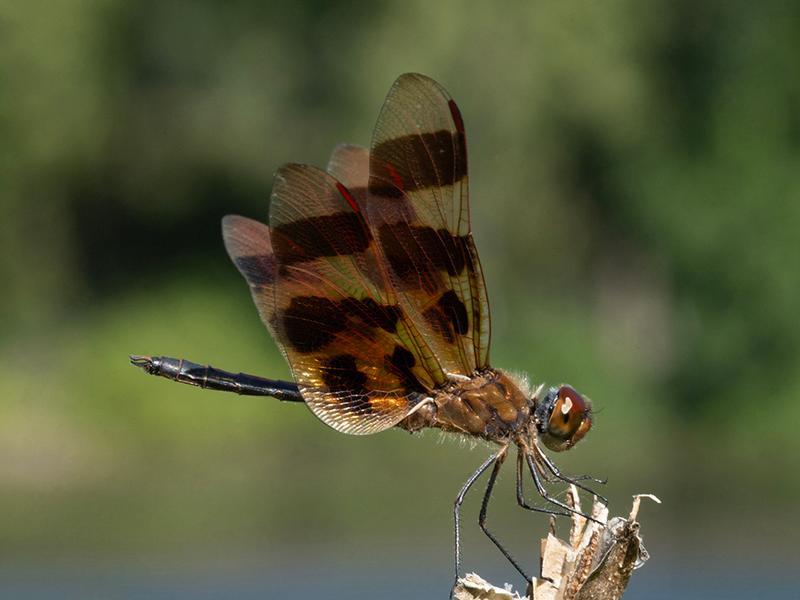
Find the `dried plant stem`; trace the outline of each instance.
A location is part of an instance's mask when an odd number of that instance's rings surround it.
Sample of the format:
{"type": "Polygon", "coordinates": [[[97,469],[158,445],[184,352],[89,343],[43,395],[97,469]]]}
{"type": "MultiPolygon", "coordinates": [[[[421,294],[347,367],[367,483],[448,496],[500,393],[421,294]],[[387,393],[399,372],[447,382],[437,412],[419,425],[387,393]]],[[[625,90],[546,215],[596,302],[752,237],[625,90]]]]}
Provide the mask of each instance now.
{"type": "MultiPolygon", "coordinates": [[[[644,494],[634,496],[633,505],[629,516],[608,518],[608,508],[598,501],[594,502],[591,514],[600,524],[574,514],[568,542],[555,537],[554,521],[546,538],[541,540],[541,577],[533,579],[525,597],[534,600],[616,600],[622,597],[634,569],[642,566],[649,557],[642,543],[639,523],[637,519],[641,498],[647,498],[660,502],[654,495],[644,494]]],[[[507,588],[499,588],[488,583],[476,574],[472,573],[460,579],[453,593],[454,600],[520,600],[524,598],[507,588]]],[[[580,502],[577,489],[572,485],[569,494],[572,505],[580,511],[580,502]]]]}

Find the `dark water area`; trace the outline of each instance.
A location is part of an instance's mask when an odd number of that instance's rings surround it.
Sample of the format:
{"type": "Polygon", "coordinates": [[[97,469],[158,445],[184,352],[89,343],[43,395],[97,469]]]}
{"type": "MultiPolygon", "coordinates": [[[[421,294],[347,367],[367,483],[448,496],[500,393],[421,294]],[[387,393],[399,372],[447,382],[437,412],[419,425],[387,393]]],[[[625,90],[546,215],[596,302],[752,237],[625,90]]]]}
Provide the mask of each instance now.
{"type": "MultiPolygon", "coordinates": [[[[440,572],[404,573],[400,570],[359,570],[354,566],[338,569],[302,569],[297,567],[235,570],[194,569],[174,571],[119,565],[75,567],[32,565],[0,568],[0,598],[40,600],[62,599],[157,600],[182,600],[300,598],[325,598],[331,600],[359,598],[381,598],[387,600],[405,600],[409,598],[447,598],[449,579],[440,572]]],[[[676,598],[687,599],[719,600],[796,598],[799,581],[796,574],[734,567],[704,569],[699,561],[661,567],[649,565],[636,572],[625,596],[625,600],[664,600],[676,598]]]]}

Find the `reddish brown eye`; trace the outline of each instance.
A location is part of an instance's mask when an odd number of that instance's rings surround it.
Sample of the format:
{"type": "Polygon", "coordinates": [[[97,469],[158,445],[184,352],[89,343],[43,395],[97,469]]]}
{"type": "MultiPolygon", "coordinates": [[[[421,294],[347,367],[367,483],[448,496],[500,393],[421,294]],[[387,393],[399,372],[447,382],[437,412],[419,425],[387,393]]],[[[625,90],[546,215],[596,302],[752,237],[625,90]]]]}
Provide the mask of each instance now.
{"type": "Polygon", "coordinates": [[[568,449],[584,437],[591,427],[591,409],[588,400],[583,398],[575,389],[570,386],[564,385],[557,389],[552,396],[552,404],[543,441],[548,448],[558,451],[568,449]]]}

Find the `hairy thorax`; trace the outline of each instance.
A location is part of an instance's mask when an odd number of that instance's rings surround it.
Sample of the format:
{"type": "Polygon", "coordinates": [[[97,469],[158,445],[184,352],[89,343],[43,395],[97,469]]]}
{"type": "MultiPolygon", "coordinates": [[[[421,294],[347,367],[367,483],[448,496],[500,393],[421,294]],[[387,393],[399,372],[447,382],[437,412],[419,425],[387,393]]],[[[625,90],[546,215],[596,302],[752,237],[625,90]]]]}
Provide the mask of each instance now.
{"type": "Polygon", "coordinates": [[[439,390],[432,399],[420,406],[418,410],[397,425],[412,432],[427,427],[439,428],[444,431],[468,434],[492,441],[503,442],[516,433],[521,433],[530,421],[530,407],[527,394],[523,392],[524,385],[505,373],[494,369],[487,369],[471,378],[463,381],[450,383],[439,390]]]}

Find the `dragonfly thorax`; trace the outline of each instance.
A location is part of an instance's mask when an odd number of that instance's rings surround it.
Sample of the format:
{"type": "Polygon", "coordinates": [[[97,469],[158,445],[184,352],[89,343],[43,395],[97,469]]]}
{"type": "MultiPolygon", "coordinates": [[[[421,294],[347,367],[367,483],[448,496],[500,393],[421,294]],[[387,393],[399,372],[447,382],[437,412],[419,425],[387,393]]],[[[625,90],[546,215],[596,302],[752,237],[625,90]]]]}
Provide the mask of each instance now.
{"type": "MultiPolygon", "coordinates": [[[[420,410],[415,429],[427,426],[478,437],[491,441],[502,442],[519,433],[531,423],[532,405],[527,394],[521,389],[522,385],[504,372],[494,369],[485,369],[474,376],[459,382],[452,382],[436,392],[427,406],[420,410]]],[[[400,427],[410,428],[406,423],[400,427]]]]}

